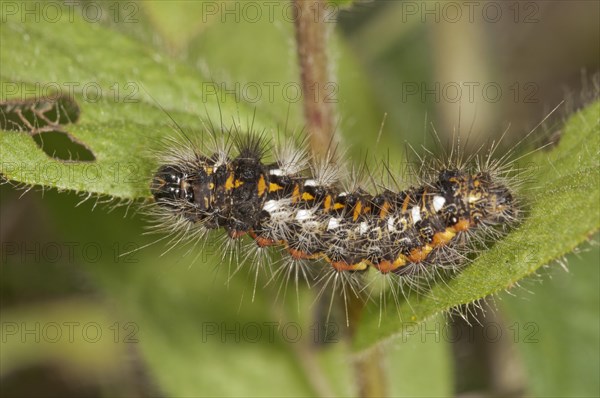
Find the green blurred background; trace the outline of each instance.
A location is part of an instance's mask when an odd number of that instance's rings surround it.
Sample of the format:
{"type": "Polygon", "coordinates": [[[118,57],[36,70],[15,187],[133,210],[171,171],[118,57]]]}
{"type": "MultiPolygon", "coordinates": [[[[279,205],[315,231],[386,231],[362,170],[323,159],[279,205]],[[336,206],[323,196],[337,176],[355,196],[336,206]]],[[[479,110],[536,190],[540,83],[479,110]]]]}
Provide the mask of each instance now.
{"type": "MultiPolygon", "coordinates": [[[[262,275],[253,301],[254,277],[242,270],[230,278],[213,241],[197,256],[186,248],[165,252],[159,243],[121,258],[119,254],[153,241],[143,234],[145,219],[123,207],[95,206],[73,194],[36,189],[25,194],[5,184],[1,188],[1,300],[2,334],[0,366],[2,396],[258,396],[355,395],[360,382],[343,326],[327,339],[316,325],[323,321],[320,305],[313,305],[314,291],[288,292],[285,300],[276,300],[277,286],[262,287],[266,280],[262,275]]],[[[353,161],[390,152],[402,159],[406,143],[431,146],[431,122],[443,138],[455,131],[483,140],[499,136],[508,126],[511,139],[525,134],[568,94],[571,106],[578,106],[587,81],[600,67],[599,3],[583,1],[523,2],[361,2],[337,10],[338,24],[330,23],[332,72],[335,77],[334,97],[340,117],[338,131],[353,161]],[[387,117],[378,146],[374,144],[385,113],[387,117]],[[455,87],[462,87],[462,96],[457,100],[455,87]]],[[[585,245],[582,252],[567,257],[568,273],[557,262],[490,301],[468,319],[437,317],[407,339],[394,340],[383,348],[375,371],[385,374],[382,391],[391,396],[600,396],[599,251],[597,246],[585,245]]],[[[268,84],[298,83],[292,24],[282,15],[283,3],[255,2],[143,1],[139,2],[81,2],[100,6],[107,16],[100,24],[163,54],[165,58],[185,63],[217,84],[242,88],[255,84],[264,89],[261,96],[250,104],[264,117],[294,126],[302,126],[300,102],[288,103],[280,89],[266,96],[268,84]],[[263,13],[258,19],[248,4],[255,4],[263,13]]],[[[178,76],[158,76],[166,82],[178,76]]],[[[540,134],[553,133],[551,124],[540,134]]]]}

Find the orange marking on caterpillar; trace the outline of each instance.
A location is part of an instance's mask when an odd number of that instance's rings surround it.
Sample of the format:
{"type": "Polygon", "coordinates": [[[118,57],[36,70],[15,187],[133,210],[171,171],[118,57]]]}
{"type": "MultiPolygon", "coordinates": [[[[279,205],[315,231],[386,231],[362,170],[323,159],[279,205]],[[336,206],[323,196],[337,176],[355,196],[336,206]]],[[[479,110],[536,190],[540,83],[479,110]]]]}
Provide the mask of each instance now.
{"type": "Polygon", "coordinates": [[[325,212],[327,212],[329,211],[331,207],[332,197],[331,195],[327,195],[324,201],[324,208],[325,212]]]}
{"type": "Polygon", "coordinates": [[[269,183],[269,192],[275,192],[279,190],[283,189],[283,187],[275,183],[269,183]]]}
{"type": "Polygon", "coordinates": [[[282,241],[277,241],[267,238],[258,235],[254,230],[250,230],[248,233],[255,241],[258,246],[261,247],[273,246],[281,244],[282,244],[286,243],[282,241]]]}
{"type": "Polygon", "coordinates": [[[361,262],[354,264],[348,264],[347,262],[341,261],[333,261],[335,262],[330,262],[331,266],[338,271],[359,271],[366,270],[368,266],[366,262],[361,262]]]}
{"type": "Polygon", "coordinates": [[[432,246],[435,247],[443,246],[445,245],[452,240],[452,238],[456,235],[456,231],[452,228],[447,228],[444,231],[435,233],[432,239],[432,246]]]}
{"type": "Polygon", "coordinates": [[[407,195],[403,202],[402,206],[401,208],[403,213],[407,212],[408,206],[410,201],[410,197],[411,196],[407,195]]]}
{"type": "Polygon", "coordinates": [[[243,236],[247,233],[247,231],[231,230],[229,230],[228,233],[229,237],[233,239],[237,239],[243,236]]]}
{"type": "Polygon", "coordinates": [[[390,207],[390,203],[386,200],[383,204],[381,208],[381,210],[379,216],[380,219],[384,219],[387,215],[389,212],[390,207]]]}
{"type": "Polygon", "coordinates": [[[266,238],[259,236],[255,236],[254,239],[256,243],[259,247],[263,247],[274,246],[278,244],[278,242],[271,239],[266,238]]]}
{"type": "Polygon", "coordinates": [[[419,263],[425,260],[433,249],[433,247],[429,245],[425,245],[424,247],[412,249],[408,257],[408,260],[413,263],[419,263]]]}
{"type": "Polygon", "coordinates": [[[404,255],[400,254],[397,259],[396,258],[393,262],[387,261],[389,260],[384,260],[378,264],[374,264],[374,267],[380,271],[382,273],[388,273],[393,271],[407,264],[406,258],[404,255]]]}
{"type": "Polygon", "coordinates": [[[317,259],[321,257],[323,255],[320,253],[312,254],[301,251],[296,249],[290,248],[288,246],[287,250],[292,257],[292,258],[297,259],[317,259]]]}
{"type": "Polygon", "coordinates": [[[230,173],[225,183],[225,190],[229,191],[230,190],[234,188],[234,174],[232,173],[230,173]]]}
{"type": "Polygon", "coordinates": [[[353,214],[353,221],[356,221],[360,215],[361,213],[362,207],[362,203],[360,200],[356,202],[355,208],[353,214]]]}
{"type": "Polygon", "coordinates": [[[310,201],[314,200],[314,196],[307,192],[303,192],[301,198],[305,201],[310,201]]]}
{"type": "Polygon", "coordinates": [[[461,219],[452,227],[457,231],[467,231],[470,227],[470,221],[466,219],[461,219]]]}
{"type": "Polygon", "coordinates": [[[293,190],[292,197],[292,203],[296,203],[300,198],[300,190],[299,185],[300,184],[296,183],[293,190]]]}
{"type": "Polygon", "coordinates": [[[261,174],[260,178],[257,185],[258,192],[258,196],[261,197],[262,197],[265,192],[267,188],[266,182],[264,177],[265,176],[261,174]]]}

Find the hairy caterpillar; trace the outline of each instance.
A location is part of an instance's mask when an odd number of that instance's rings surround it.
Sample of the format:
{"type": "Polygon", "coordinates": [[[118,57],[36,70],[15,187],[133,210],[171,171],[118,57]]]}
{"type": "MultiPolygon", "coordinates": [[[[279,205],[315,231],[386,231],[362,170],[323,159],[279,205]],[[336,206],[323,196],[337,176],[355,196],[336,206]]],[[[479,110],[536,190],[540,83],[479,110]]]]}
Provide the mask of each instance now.
{"type": "Polygon", "coordinates": [[[493,159],[499,143],[493,144],[484,155],[476,154],[466,159],[459,146],[448,155],[446,160],[421,165],[419,182],[406,190],[374,184],[377,191],[370,193],[360,184],[344,184],[332,156],[314,160],[306,148],[299,148],[291,141],[275,146],[273,162],[264,160],[271,149],[265,136],[254,133],[243,134],[236,127],[220,140],[214,128],[209,127],[211,148],[196,144],[181,132],[185,140],[170,139],[160,158],[160,164],[153,177],[150,189],[155,200],[151,207],[157,231],[166,231],[172,245],[183,241],[200,242],[210,230],[225,229],[224,246],[235,246],[246,234],[244,260],[254,255],[257,268],[275,262],[271,254],[278,251],[285,252],[277,272],[289,279],[294,276],[297,284],[300,275],[307,279],[341,286],[344,290],[348,284],[356,294],[361,288],[361,275],[371,268],[400,282],[414,285],[444,270],[457,270],[475,246],[505,233],[520,219],[521,207],[512,187],[514,183],[506,156],[493,159]]]}

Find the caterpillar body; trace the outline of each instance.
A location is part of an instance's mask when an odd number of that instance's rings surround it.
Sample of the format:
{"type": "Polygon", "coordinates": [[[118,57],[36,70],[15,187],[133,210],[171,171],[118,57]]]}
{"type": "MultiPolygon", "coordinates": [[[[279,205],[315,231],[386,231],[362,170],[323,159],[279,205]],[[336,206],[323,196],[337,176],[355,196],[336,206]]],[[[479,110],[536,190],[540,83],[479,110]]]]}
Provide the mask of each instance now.
{"type": "Polygon", "coordinates": [[[289,279],[292,267],[299,263],[342,276],[342,281],[351,279],[372,267],[384,275],[394,276],[402,280],[413,281],[421,276],[435,274],[444,269],[457,269],[475,242],[485,241],[485,236],[499,236],[519,219],[520,207],[506,176],[506,162],[492,160],[493,147],[484,158],[473,157],[463,163],[459,158],[438,164],[425,174],[418,185],[404,190],[386,188],[372,194],[359,187],[345,191],[329,158],[321,162],[311,161],[307,150],[297,150],[289,142],[275,149],[275,162],[266,162],[267,144],[264,138],[255,134],[237,136],[232,145],[223,144],[206,151],[190,141],[183,144],[175,140],[170,143],[152,180],[151,191],[155,201],[153,209],[159,220],[158,230],[166,229],[173,235],[172,242],[204,236],[209,230],[224,229],[231,240],[238,240],[245,235],[251,236],[255,250],[262,252],[280,248],[286,252],[288,261],[283,264],[289,279]],[[326,267],[314,267],[313,263],[325,263],[326,267]]]}

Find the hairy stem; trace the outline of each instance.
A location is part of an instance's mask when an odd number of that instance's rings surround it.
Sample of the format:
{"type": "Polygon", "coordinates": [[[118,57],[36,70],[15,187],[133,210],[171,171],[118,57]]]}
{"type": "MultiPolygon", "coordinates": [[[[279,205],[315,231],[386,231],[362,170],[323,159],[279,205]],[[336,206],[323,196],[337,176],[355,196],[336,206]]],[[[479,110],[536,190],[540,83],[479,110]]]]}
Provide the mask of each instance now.
{"type": "Polygon", "coordinates": [[[303,90],[303,103],[306,125],[310,139],[311,148],[316,153],[325,154],[327,150],[335,146],[333,135],[335,124],[335,110],[332,102],[327,99],[326,90],[332,83],[328,61],[327,50],[328,27],[325,20],[327,6],[325,0],[292,0],[295,7],[295,32],[302,90],[303,90]]]}

